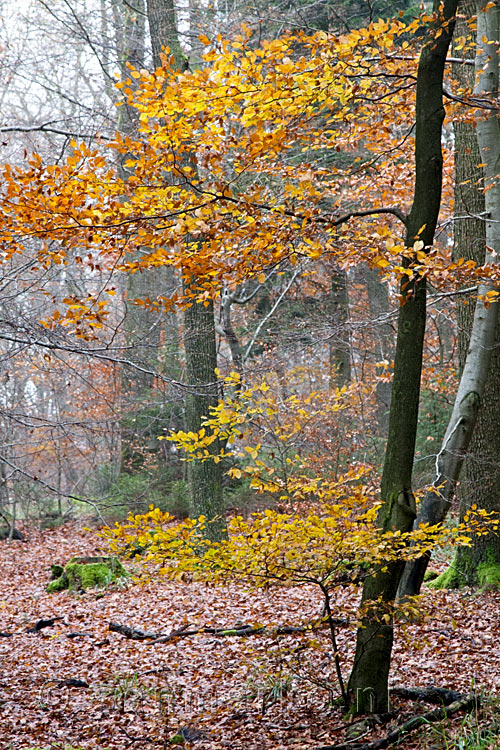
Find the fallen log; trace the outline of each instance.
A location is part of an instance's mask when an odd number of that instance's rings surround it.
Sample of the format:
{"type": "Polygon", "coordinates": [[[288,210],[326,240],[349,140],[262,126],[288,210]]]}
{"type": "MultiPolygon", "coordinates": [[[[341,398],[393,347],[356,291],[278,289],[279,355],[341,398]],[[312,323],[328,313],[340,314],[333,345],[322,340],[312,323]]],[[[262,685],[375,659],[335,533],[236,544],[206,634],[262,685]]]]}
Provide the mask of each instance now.
{"type": "MultiPolygon", "coordinates": [[[[300,634],[310,632],[328,624],[328,620],[324,619],[302,626],[290,626],[286,625],[280,626],[248,625],[240,624],[226,628],[219,628],[207,626],[190,629],[189,623],[176,630],[166,633],[145,632],[128,626],[110,622],[108,628],[110,632],[117,632],[129,639],[141,641],[149,641],[149,645],[168,642],[177,638],[201,635],[212,635],[216,637],[246,637],[254,635],[263,634],[275,636],[279,635],[300,634]]],[[[333,623],[337,626],[349,626],[348,620],[335,619],[333,623]]]]}
{"type": "Polygon", "coordinates": [[[391,731],[384,737],[370,742],[360,743],[350,741],[339,744],[322,746],[315,749],[317,750],[383,750],[403,738],[411,732],[425,724],[431,723],[443,720],[461,711],[470,711],[479,707],[480,701],[480,697],[476,693],[472,693],[465,695],[461,695],[459,699],[446,706],[434,709],[423,714],[412,717],[391,731]]]}
{"type": "Polygon", "coordinates": [[[409,688],[399,687],[391,688],[390,694],[406,699],[434,704],[447,706],[454,702],[462,699],[463,694],[453,690],[438,687],[430,685],[426,687],[415,687],[409,688]]]}
{"type": "Polygon", "coordinates": [[[36,624],[25,632],[32,633],[39,633],[43,629],[48,627],[52,627],[56,621],[62,621],[64,617],[58,616],[48,619],[42,619],[38,620],[36,624]]]}

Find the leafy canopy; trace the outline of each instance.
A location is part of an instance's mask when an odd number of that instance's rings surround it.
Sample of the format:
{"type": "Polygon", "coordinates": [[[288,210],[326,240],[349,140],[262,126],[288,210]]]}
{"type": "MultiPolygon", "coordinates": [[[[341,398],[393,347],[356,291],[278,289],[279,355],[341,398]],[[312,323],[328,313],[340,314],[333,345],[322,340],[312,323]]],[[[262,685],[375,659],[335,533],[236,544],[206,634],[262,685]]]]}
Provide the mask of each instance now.
{"type": "MultiPolygon", "coordinates": [[[[175,74],[166,67],[152,72],[130,68],[129,78],[118,83],[125,101],[136,110],[140,123],[138,136],[119,135],[95,148],[73,142],[71,155],[61,164],[45,165],[37,154],[21,167],[3,166],[3,190],[0,199],[0,245],[7,259],[17,252],[33,252],[35,238],[37,260],[41,266],[71,262],[134,273],[146,268],[168,265],[178,268],[189,283],[189,299],[183,301],[180,294],[137,301],[147,306],[189,304],[217,295],[223,283],[232,285],[285,262],[296,264],[300,258],[312,261],[326,254],[344,266],[365,261],[400,276],[432,271],[425,253],[421,253],[413,269],[404,268],[397,257],[407,252],[394,237],[394,219],[404,220],[412,179],[411,156],[412,115],[415,80],[415,43],[411,37],[421,20],[405,25],[401,20],[380,21],[344,36],[293,34],[253,49],[246,33],[230,43],[219,39],[215,49],[208,51],[204,69],[175,74]],[[357,216],[356,227],[348,220],[357,216]]],[[[63,324],[84,336],[86,320],[94,330],[104,322],[108,306],[100,295],[90,296],[85,300],[68,298],[45,324],[50,327],[63,324]]]]}

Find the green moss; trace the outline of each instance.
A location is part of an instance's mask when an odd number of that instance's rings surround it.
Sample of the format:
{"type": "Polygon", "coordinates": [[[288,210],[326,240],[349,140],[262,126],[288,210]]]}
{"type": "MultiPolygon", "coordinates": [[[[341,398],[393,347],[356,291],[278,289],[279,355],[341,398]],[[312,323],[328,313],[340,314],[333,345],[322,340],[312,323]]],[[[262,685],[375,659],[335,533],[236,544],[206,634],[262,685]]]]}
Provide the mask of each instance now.
{"type": "Polygon", "coordinates": [[[95,587],[102,588],[122,577],[129,575],[117,557],[101,558],[85,558],[75,557],[66,564],[61,575],[50,583],[47,588],[48,593],[58,592],[64,590],[84,590],[95,587]]]}
{"type": "Polygon", "coordinates": [[[481,588],[490,587],[500,587],[500,564],[492,561],[487,561],[479,565],[477,569],[477,575],[478,583],[481,588]]]}
{"type": "Polygon", "coordinates": [[[52,565],[51,566],[51,580],[54,580],[58,578],[63,575],[64,571],[64,567],[58,564],[54,564],[52,565]]]}
{"type": "Polygon", "coordinates": [[[426,582],[429,589],[453,589],[460,588],[467,585],[467,578],[454,567],[450,566],[446,571],[433,580],[426,582]]]}
{"type": "Polygon", "coordinates": [[[480,563],[475,567],[473,562],[462,549],[462,553],[457,559],[457,555],[452,565],[442,574],[432,581],[428,583],[428,587],[432,589],[454,589],[469,586],[477,585],[478,588],[500,587],[500,563],[492,550],[486,550],[484,562],[480,563]]]}
{"type": "Polygon", "coordinates": [[[173,746],[178,745],[183,745],[185,744],[185,740],[182,734],[177,733],[170,738],[169,743],[169,744],[173,746]]]}
{"type": "Polygon", "coordinates": [[[68,588],[73,589],[84,589],[96,587],[104,587],[113,581],[113,575],[111,569],[107,564],[103,563],[79,564],[81,563],[68,563],[65,568],[65,572],[68,579],[68,588]]]}
{"type": "Polygon", "coordinates": [[[428,582],[433,581],[437,578],[439,577],[439,575],[436,571],[432,570],[427,570],[424,575],[424,582],[428,582]]]}
{"type": "Polygon", "coordinates": [[[64,574],[58,578],[54,580],[49,583],[46,589],[48,593],[55,593],[59,592],[68,588],[68,580],[64,574]]]}

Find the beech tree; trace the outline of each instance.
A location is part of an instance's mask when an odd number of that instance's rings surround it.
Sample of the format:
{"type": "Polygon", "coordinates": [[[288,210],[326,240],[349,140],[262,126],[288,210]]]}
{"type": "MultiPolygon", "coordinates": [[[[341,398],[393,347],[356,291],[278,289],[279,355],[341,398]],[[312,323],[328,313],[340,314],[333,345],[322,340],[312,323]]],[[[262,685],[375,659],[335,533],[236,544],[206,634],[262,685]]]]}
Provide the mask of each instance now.
{"type": "MultiPolygon", "coordinates": [[[[2,245],[11,254],[25,252],[26,236],[38,238],[37,263],[65,262],[69,247],[82,246],[99,257],[105,269],[131,273],[168,266],[183,276],[184,292],[142,300],[147,307],[170,310],[174,305],[184,310],[187,361],[192,375],[188,381],[193,415],[186,434],[202,441],[203,449],[192,464],[201,467],[200,482],[218,503],[210,467],[219,467],[225,433],[207,433],[200,416],[210,420],[219,407],[214,369],[213,304],[221,289],[255,280],[261,284],[271,269],[297,268],[302,261],[318,262],[325,256],[341,264],[367,262],[402,282],[392,400],[377,534],[396,543],[397,553],[371,558],[371,574],[365,581],[362,604],[363,627],[358,631],[356,657],[346,693],[354,711],[385,711],[393,634],[392,607],[408,547],[416,508],[411,484],[426,315],[426,275],[447,277],[447,260],[432,252],[442,190],[443,75],[457,4],[451,0],[408,26],[399,21],[380,21],[343,37],[292,35],[253,47],[246,31],[230,42],[221,39],[206,55],[207,69],[177,71],[175,59],[153,72],[134,69],[118,84],[128,105],[136,109],[139,123],[137,138],[118,133],[111,145],[92,148],[74,142],[72,155],[63,163],[46,165],[35,155],[24,168],[4,167],[5,192],[1,203],[2,245]],[[426,32],[416,73],[409,35],[419,27],[426,32]],[[415,124],[415,184],[409,215],[407,187],[413,171],[410,135],[415,124]],[[126,177],[116,173],[115,154],[125,155],[126,177]],[[394,242],[396,221],[406,228],[405,244],[394,242]],[[325,165],[321,158],[324,152],[341,155],[325,165]],[[413,113],[414,76],[417,81],[415,123],[413,113]],[[358,142],[362,141],[369,156],[359,157],[358,142]]],[[[73,302],[46,321],[47,327],[71,325],[78,335],[94,335],[108,315],[106,303],[96,294],[82,304],[73,302]]],[[[219,510],[209,503],[203,516],[220,518],[219,510]]],[[[189,527],[206,532],[207,517],[189,527]]],[[[333,480],[328,476],[321,486],[330,493],[333,480]]]]}
{"type": "MultiPolygon", "coordinates": [[[[411,484],[418,414],[423,345],[426,320],[426,279],[419,278],[404,288],[405,301],[399,313],[392,394],[387,444],[381,487],[382,505],[379,518],[382,529],[395,529],[405,532],[412,528],[417,511],[411,484]]],[[[414,199],[406,224],[406,245],[411,248],[418,242],[423,249],[432,247],[441,201],[442,173],[441,135],[444,112],[442,88],[446,56],[452,39],[457,2],[452,0],[434,4],[434,17],[426,29],[427,37],[421,53],[418,67],[415,130],[415,176],[414,199]]],[[[392,615],[388,615],[387,620],[374,618],[372,612],[363,622],[358,632],[355,659],[348,686],[356,712],[385,712],[388,705],[388,678],[393,638],[392,615]]],[[[363,588],[362,603],[381,601],[385,606],[395,599],[403,566],[397,561],[366,581],[363,588]]]]}
{"type": "MultiPolygon", "coordinates": [[[[417,523],[437,523],[443,520],[450,507],[462,466],[472,438],[484,392],[497,333],[498,309],[496,287],[493,281],[479,285],[469,344],[452,412],[441,447],[436,458],[436,472],[431,490],[426,495],[419,509],[417,523]]],[[[499,20],[498,7],[490,2],[486,7],[478,9],[476,64],[476,83],[473,94],[484,107],[484,111],[479,113],[476,128],[484,175],[485,239],[486,245],[485,264],[494,264],[500,248],[500,231],[497,220],[500,195],[497,172],[500,155],[500,128],[495,109],[491,110],[491,104],[498,95],[499,64],[498,59],[499,20]]],[[[419,593],[429,559],[427,555],[414,562],[406,571],[402,589],[403,596],[419,593]]]]}
{"type": "MultiPolygon", "coordinates": [[[[500,404],[496,396],[497,385],[500,380],[500,327],[497,322],[496,336],[483,397],[481,403],[469,450],[466,455],[463,473],[458,490],[460,514],[461,519],[472,505],[491,510],[498,510],[500,494],[500,466],[498,459],[500,452],[500,433],[497,428],[500,418],[500,404]]],[[[482,176],[481,158],[474,123],[457,123],[455,130],[455,213],[459,217],[454,228],[454,258],[471,258],[480,266],[484,264],[485,242],[485,201],[482,176]]],[[[432,585],[448,587],[466,585],[490,585],[497,580],[498,573],[496,567],[499,563],[498,537],[492,535],[484,537],[473,537],[471,547],[459,547],[450,568],[432,585]]],[[[458,344],[459,368],[463,368],[470,340],[475,303],[474,297],[471,292],[463,302],[460,296],[457,304],[458,344]]],[[[457,23],[456,36],[470,37],[471,32],[466,21],[477,13],[477,3],[473,0],[461,4],[459,10],[462,15],[460,30],[457,23]]],[[[474,82],[473,66],[456,62],[453,73],[463,87],[472,89],[474,82]]],[[[473,51],[462,50],[460,54],[473,60],[473,51]]]]}

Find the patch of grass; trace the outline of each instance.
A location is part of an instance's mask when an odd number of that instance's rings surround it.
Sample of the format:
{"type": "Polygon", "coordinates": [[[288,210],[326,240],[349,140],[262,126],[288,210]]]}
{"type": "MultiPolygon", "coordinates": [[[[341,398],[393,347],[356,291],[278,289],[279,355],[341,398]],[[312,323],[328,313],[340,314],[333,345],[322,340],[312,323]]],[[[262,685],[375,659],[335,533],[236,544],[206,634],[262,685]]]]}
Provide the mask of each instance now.
{"type": "Polygon", "coordinates": [[[136,711],[141,705],[150,704],[154,691],[150,686],[145,684],[141,679],[137,672],[131,673],[115,674],[111,682],[103,684],[100,691],[104,696],[110,699],[113,706],[118,712],[122,714],[129,710],[136,711]]]}
{"type": "Polygon", "coordinates": [[[451,728],[450,724],[446,721],[428,727],[429,737],[431,741],[430,747],[438,747],[442,750],[500,750],[500,701],[498,697],[492,695],[484,697],[482,708],[473,713],[469,713],[465,715],[457,728],[451,728]]]}

